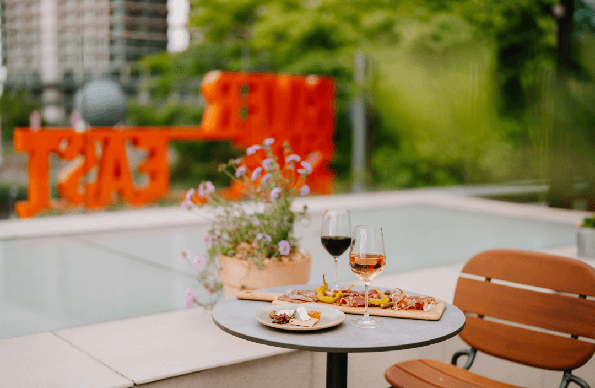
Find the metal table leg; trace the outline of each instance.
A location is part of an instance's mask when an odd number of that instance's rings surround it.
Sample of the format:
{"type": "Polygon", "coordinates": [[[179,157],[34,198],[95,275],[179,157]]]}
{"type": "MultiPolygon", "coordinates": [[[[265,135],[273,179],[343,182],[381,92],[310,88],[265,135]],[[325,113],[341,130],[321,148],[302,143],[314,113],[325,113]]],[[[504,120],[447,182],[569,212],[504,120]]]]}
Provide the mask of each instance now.
{"type": "Polygon", "coordinates": [[[348,353],[332,353],[328,352],[327,355],[327,371],[326,388],[347,388],[347,381],[348,359],[348,353]]]}

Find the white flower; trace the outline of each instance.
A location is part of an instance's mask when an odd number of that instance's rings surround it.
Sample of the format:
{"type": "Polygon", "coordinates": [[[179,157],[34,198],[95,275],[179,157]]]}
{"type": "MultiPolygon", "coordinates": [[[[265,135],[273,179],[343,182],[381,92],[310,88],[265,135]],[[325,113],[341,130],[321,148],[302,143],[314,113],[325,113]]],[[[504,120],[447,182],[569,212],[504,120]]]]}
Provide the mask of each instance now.
{"type": "Polygon", "coordinates": [[[274,143],[275,139],[273,138],[268,138],[264,140],[263,144],[266,145],[270,146],[270,145],[274,143]]]}

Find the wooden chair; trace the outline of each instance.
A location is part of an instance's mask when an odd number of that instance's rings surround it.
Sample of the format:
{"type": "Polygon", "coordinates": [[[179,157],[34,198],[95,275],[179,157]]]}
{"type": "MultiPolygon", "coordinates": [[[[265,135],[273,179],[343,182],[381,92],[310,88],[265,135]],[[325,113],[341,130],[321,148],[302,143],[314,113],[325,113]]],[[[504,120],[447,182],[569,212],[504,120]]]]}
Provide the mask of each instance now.
{"type": "Polygon", "coordinates": [[[458,281],[453,303],[466,314],[466,326],[459,335],[472,349],[455,352],[450,364],[425,359],[406,361],[393,365],[386,370],[385,377],[392,387],[406,388],[467,387],[480,387],[517,388],[473,373],[469,369],[478,350],[495,357],[546,370],[564,371],[560,388],[566,388],[571,381],[584,388],[590,386],[571,371],[585,364],[595,353],[595,343],[583,341],[579,337],[595,339],[595,300],[586,298],[595,296],[595,268],[577,260],[541,253],[513,250],[490,250],[478,254],[467,262],[458,281]],[[469,356],[461,369],[455,365],[461,355],[469,356]]]}

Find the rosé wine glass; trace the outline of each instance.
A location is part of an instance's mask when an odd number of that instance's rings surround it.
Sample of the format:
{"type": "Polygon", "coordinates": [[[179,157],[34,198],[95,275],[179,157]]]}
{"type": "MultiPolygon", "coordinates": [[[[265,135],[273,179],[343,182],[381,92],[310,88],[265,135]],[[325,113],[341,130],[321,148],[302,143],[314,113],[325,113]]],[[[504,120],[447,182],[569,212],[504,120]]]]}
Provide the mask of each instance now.
{"type": "Polygon", "coordinates": [[[382,325],[381,321],[370,318],[368,312],[368,295],[370,282],[380,274],[384,268],[386,264],[385,246],[383,240],[383,235],[381,227],[370,225],[361,225],[355,227],[353,234],[353,244],[352,242],[349,258],[349,263],[351,270],[365,283],[365,313],[363,318],[350,321],[351,325],[362,328],[374,328],[382,325]]]}

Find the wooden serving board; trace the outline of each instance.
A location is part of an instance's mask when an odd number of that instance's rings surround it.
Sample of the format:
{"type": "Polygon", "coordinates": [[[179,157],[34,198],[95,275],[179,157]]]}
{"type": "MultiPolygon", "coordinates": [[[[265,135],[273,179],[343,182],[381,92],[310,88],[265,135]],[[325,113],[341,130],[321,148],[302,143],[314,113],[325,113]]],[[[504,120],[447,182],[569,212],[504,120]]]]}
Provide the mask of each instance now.
{"type": "MultiPolygon", "coordinates": [[[[378,307],[369,307],[368,311],[369,315],[401,318],[425,320],[439,320],[446,306],[445,302],[437,300],[429,311],[415,310],[402,310],[382,309],[378,307]]],[[[288,304],[289,302],[276,299],[282,293],[274,293],[243,291],[235,296],[239,299],[243,299],[267,301],[272,301],[272,305],[288,304]]],[[[363,315],[365,311],[365,307],[359,307],[341,306],[319,302],[308,302],[309,304],[314,305],[330,306],[345,313],[363,315]]]]}

